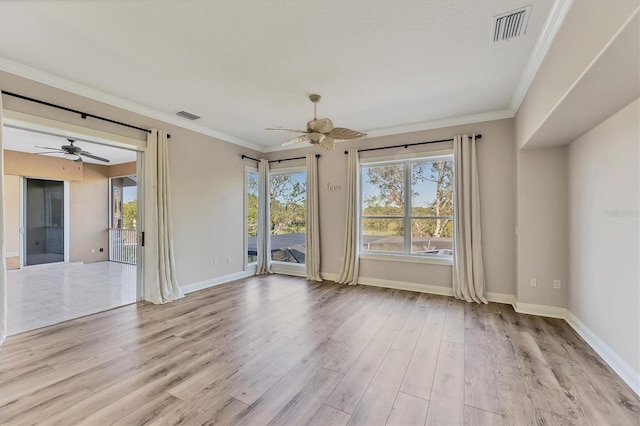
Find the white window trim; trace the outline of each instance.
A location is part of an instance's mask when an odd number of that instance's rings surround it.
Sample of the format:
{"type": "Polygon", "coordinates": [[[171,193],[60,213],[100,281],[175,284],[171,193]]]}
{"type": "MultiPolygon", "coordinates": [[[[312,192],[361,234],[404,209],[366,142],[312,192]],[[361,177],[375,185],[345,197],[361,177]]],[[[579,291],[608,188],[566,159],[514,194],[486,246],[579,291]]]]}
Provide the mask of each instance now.
{"type": "Polygon", "coordinates": [[[253,172],[258,173],[258,168],[253,166],[245,165],[244,170],[244,174],[243,178],[244,184],[243,215],[244,218],[243,223],[244,238],[243,241],[243,270],[246,271],[253,267],[254,271],[257,261],[249,263],[247,258],[248,256],[248,228],[247,223],[248,207],[247,203],[248,193],[248,181],[247,176],[249,172],[253,172]]]}
{"type": "MultiPolygon", "coordinates": [[[[444,265],[449,266],[453,266],[453,256],[423,255],[404,253],[395,253],[368,251],[366,252],[359,251],[359,258],[363,260],[369,260],[395,262],[444,265]]],[[[362,174],[362,167],[365,166],[390,164],[398,162],[403,162],[415,160],[422,160],[437,161],[440,159],[449,159],[453,154],[453,149],[445,149],[419,153],[413,153],[390,156],[374,157],[359,160],[361,178],[362,174]]],[[[362,179],[360,178],[358,214],[359,214],[359,236],[361,239],[363,235],[362,228],[362,208],[363,204],[362,195],[362,179]]],[[[409,210],[411,208],[409,199],[409,210]]],[[[410,239],[406,239],[408,240],[410,245],[410,239]]]]}

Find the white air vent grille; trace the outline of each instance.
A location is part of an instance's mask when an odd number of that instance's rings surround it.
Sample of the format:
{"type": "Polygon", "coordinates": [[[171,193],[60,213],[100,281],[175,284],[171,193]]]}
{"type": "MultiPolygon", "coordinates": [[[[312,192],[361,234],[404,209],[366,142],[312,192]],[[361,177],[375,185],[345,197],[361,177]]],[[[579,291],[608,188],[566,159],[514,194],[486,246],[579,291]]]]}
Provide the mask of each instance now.
{"type": "Polygon", "coordinates": [[[496,42],[513,38],[518,37],[525,34],[532,5],[528,6],[499,15],[493,17],[493,24],[492,41],[496,42]]]}
{"type": "Polygon", "coordinates": [[[191,120],[196,120],[202,118],[194,114],[184,111],[180,111],[175,114],[177,115],[184,118],[191,120]]]}

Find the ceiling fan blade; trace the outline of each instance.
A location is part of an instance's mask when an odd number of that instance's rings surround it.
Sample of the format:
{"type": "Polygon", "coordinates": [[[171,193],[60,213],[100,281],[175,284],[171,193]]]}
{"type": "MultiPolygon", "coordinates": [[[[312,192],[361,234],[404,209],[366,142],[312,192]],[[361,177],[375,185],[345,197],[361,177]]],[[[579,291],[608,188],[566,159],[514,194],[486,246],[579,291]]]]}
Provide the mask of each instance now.
{"type": "Polygon", "coordinates": [[[294,144],[302,142],[309,141],[308,137],[307,135],[304,135],[293,138],[281,144],[281,146],[285,146],[294,144]]]}
{"type": "Polygon", "coordinates": [[[331,120],[327,118],[323,118],[321,119],[316,119],[312,120],[307,123],[307,127],[309,131],[322,133],[326,133],[331,132],[333,128],[333,124],[331,120]]]}
{"type": "Polygon", "coordinates": [[[301,130],[292,129],[276,128],[266,128],[266,130],[273,131],[291,132],[300,133],[307,133],[307,131],[301,130]]]}
{"type": "Polygon", "coordinates": [[[81,151],[77,153],[74,153],[77,155],[86,157],[94,159],[99,161],[106,162],[110,162],[110,160],[99,157],[85,151],[81,151]]]}
{"type": "Polygon", "coordinates": [[[335,141],[332,137],[326,136],[320,141],[319,146],[322,148],[328,150],[333,150],[335,147],[335,141]]]}
{"type": "Polygon", "coordinates": [[[32,154],[37,155],[56,155],[65,154],[65,152],[61,151],[57,151],[53,152],[51,151],[47,151],[45,152],[37,152],[32,154]]]}
{"type": "Polygon", "coordinates": [[[64,153],[65,151],[59,148],[48,147],[40,146],[36,146],[36,148],[45,149],[51,150],[59,152],[63,152],[64,153]]]}
{"type": "Polygon", "coordinates": [[[368,134],[349,129],[343,128],[338,127],[331,130],[327,136],[331,137],[337,140],[348,140],[359,139],[364,137],[368,134]]]}

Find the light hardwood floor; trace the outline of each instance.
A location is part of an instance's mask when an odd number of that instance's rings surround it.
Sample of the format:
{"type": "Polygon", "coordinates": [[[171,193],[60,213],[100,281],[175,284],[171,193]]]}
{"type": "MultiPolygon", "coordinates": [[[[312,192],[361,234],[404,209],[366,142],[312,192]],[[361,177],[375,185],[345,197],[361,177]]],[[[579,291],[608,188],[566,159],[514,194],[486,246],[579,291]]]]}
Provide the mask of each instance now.
{"type": "Polygon", "coordinates": [[[363,286],[342,286],[330,282],[311,283],[299,278],[270,276],[247,279],[194,293],[181,300],[160,307],[148,304],[131,305],[11,337],[0,348],[0,424],[123,424],[363,424],[372,425],[395,424],[514,424],[639,424],[640,400],[612,371],[563,321],[516,314],[509,305],[475,305],[445,297],[363,286]]]}

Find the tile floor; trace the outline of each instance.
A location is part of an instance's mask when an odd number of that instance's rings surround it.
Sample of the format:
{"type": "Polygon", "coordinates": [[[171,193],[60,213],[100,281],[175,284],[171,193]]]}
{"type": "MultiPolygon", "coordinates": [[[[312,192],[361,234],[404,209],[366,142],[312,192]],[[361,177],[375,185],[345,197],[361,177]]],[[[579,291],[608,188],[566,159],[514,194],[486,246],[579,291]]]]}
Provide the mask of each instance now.
{"type": "Polygon", "coordinates": [[[7,272],[8,294],[8,335],[11,335],[99,312],[136,302],[136,266],[107,261],[87,264],[65,264],[40,266],[7,272]]]}

